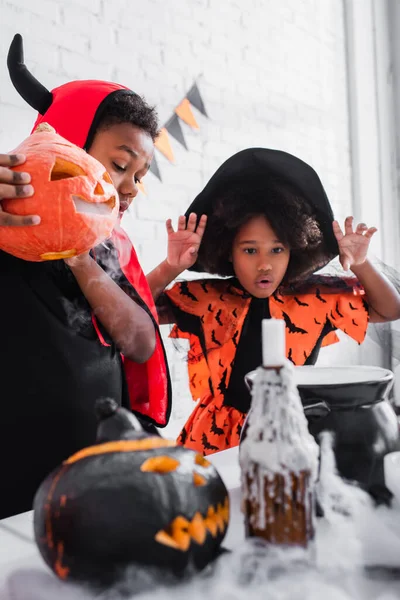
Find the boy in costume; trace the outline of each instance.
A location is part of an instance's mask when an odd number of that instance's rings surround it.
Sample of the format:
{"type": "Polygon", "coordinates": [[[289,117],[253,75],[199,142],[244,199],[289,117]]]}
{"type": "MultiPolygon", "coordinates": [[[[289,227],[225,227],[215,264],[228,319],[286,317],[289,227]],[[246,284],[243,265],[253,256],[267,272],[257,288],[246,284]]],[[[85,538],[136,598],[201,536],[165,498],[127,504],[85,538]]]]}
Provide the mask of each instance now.
{"type": "MultiPolygon", "coordinates": [[[[109,397],[135,412],[146,428],[163,427],[168,423],[171,407],[171,386],[167,363],[152,295],[131,242],[121,226],[116,226],[112,238],[89,253],[71,259],[37,263],[24,261],[0,251],[1,287],[0,304],[3,317],[1,359],[2,389],[2,410],[0,443],[2,478],[6,483],[0,499],[0,518],[29,510],[37,487],[48,473],[74,452],[95,442],[96,428],[95,402],[100,397],[109,397]]],[[[29,73],[24,63],[21,36],[16,35],[9,50],[8,67],[13,84],[24,99],[39,112],[34,128],[41,123],[47,122],[62,136],[84,149],[102,163],[110,174],[120,199],[121,217],[137,193],[137,184],[148,171],[153,155],[158,126],[156,111],[134,92],[121,85],[103,81],[73,81],[49,91],[29,73]]],[[[24,163],[24,157],[0,155],[0,197],[28,196],[33,193],[29,174],[14,173],[7,166],[24,163]]],[[[0,226],[34,226],[39,216],[19,217],[2,212],[0,199],[0,226]]]]}

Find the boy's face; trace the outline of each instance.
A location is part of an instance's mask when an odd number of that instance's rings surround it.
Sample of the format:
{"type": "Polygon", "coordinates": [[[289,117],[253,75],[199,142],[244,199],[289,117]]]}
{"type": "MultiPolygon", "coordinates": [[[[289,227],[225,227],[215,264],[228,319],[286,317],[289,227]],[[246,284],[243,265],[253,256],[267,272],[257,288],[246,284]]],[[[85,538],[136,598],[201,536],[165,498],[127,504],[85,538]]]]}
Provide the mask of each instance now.
{"type": "Polygon", "coordinates": [[[258,298],[267,298],[278,288],[286,272],[290,257],[290,250],[279,239],[264,216],[255,216],[240,228],[233,242],[231,258],[236,276],[243,287],[252,295],[258,298]]]}
{"type": "Polygon", "coordinates": [[[141,181],[148,171],[154,152],[154,146],[151,136],[139,128],[128,123],[114,124],[107,129],[97,131],[88,153],[102,163],[110,175],[119,194],[120,206],[120,214],[125,212],[138,192],[137,183],[141,181]]]}

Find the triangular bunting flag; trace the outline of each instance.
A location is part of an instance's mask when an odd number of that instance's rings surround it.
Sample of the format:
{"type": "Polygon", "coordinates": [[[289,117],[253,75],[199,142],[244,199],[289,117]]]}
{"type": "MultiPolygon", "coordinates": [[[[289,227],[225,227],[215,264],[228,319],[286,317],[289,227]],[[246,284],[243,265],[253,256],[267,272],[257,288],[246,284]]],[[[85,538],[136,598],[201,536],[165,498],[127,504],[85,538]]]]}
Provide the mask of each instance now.
{"type": "Polygon", "coordinates": [[[200,92],[196,83],[195,83],[190,90],[186,97],[188,99],[192,106],[193,106],[202,114],[207,117],[208,117],[203,101],[201,97],[200,92]]]}
{"type": "Polygon", "coordinates": [[[170,144],[167,130],[163,127],[160,131],[160,133],[155,142],[155,146],[170,162],[174,162],[174,158],[173,151],[170,144]]]}
{"type": "Polygon", "coordinates": [[[161,173],[160,172],[157,161],[155,156],[153,156],[152,162],[151,162],[149,170],[151,173],[161,181],[162,181],[161,173]]]}
{"type": "Polygon", "coordinates": [[[141,192],[145,195],[147,195],[145,187],[143,183],[139,182],[138,181],[136,185],[140,192],[141,192]]]}
{"type": "Polygon", "coordinates": [[[191,106],[188,99],[186,97],[175,109],[175,113],[188,125],[195,129],[199,129],[199,125],[197,123],[192,111],[191,106]]]}
{"type": "Polygon", "coordinates": [[[186,150],[187,148],[186,141],[185,141],[181,125],[178,117],[175,113],[168,121],[165,126],[170,135],[176,139],[186,150]]]}
{"type": "MultiPolygon", "coordinates": [[[[155,142],[156,149],[162,153],[171,163],[175,162],[173,150],[170,141],[169,136],[171,136],[188,151],[188,149],[180,119],[194,129],[200,129],[192,110],[192,106],[196,108],[200,113],[207,117],[207,113],[197,83],[194,83],[185,97],[175,109],[171,116],[161,129],[158,137],[155,142]]],[[[158,180],[162,181],[160,169],[155,155],[154,155],[149,169],[158,180]]],[[[139,190],[146,195],[146,189],[143,184],[138,184],[139,190]]]]}

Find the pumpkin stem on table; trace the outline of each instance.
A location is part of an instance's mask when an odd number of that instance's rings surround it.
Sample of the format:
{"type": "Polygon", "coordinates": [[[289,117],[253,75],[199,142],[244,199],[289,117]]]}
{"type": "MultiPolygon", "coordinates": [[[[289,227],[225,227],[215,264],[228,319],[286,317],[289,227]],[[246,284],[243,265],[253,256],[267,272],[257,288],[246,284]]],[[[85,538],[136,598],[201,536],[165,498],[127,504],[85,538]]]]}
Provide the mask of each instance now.
{"type": "Polygon", "coordinates": [[[97,419],[100,420],[109,417],[114,414],[118,409],[119,405],[114,399],[110,398],[101,398],[96,401],[95,410],[97,419]]]}
{"type": "Polygon", "coordinates": [[[95,408],[98,422],[97,437],[97,442],[100,443],[122,439],[133,439],[137,438],[148,437],[148,435],[143,429],[139,421],[135,415],[121,406],[112,398],[101,398],[97,400],[95,408]]]}

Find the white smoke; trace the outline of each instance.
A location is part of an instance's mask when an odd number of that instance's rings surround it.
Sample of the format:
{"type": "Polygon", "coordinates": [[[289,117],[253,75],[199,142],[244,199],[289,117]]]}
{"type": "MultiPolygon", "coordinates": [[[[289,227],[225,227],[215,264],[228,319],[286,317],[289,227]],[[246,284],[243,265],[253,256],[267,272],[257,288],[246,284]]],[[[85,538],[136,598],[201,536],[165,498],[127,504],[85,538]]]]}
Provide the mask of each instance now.
{"type": "MultiPolygon", "coordinates": [[[[17,568],[8,579],[4,590],[0,590],[1,600],[125,600],[199,600],[308,600],[398,600],[400,593],[400,506],[394,503],[393,507],[375,507],[368,494],[339,478],[336,471],[330,434],[325,434],[321,441],[321,455],[322,467],[318,490],[318,497],[324,511],[324,517],[318,519],[315,559],[305,563],[301,552],[267,548],[259,543],[252,541],[242,542],[230,553],[222,554],[216,563],[188,582],[178,585],[153,588],[155,573],[130,569],[118,585],[104,593],[93,593],[81,587],[61,582],[47,570],[17,568]],[[364,565],[376,566],[367,570],[364,565]]],[[[242,528],[242,518],[237,513],[233,527],[242,528]]]]}

